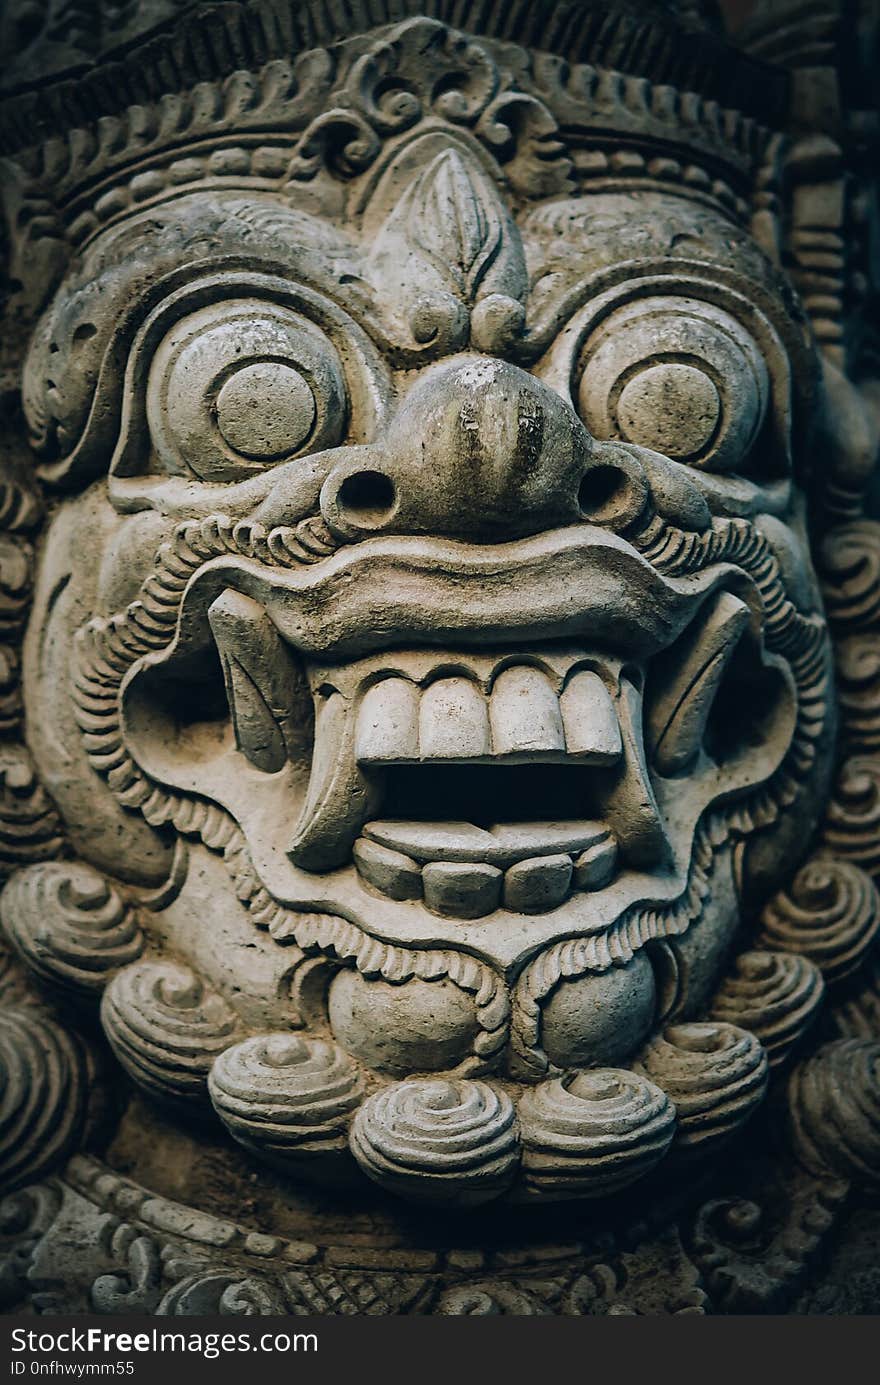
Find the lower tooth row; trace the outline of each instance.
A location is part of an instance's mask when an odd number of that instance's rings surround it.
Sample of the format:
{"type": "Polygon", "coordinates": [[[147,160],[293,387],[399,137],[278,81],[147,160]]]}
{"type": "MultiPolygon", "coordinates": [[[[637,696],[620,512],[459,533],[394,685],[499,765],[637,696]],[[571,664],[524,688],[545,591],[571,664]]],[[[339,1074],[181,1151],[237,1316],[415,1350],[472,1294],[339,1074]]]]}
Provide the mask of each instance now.
{"type": "Polygon", "coordinates": [[[600,889],[611,880],[617,866],[617,842],[609,835],[574,858],[564,854],[536,857],[516,862],[505,871],[485,863],[435,861],[421,866],[410,857],[361,836],[355,844],[353,855],[360,876],[387,896],[397,900],[422,900],[436,914],[466,919],[481,918],[501,907],[516,913],[541,913],[561,905],[573,889],[588,891],[600,889]]]}

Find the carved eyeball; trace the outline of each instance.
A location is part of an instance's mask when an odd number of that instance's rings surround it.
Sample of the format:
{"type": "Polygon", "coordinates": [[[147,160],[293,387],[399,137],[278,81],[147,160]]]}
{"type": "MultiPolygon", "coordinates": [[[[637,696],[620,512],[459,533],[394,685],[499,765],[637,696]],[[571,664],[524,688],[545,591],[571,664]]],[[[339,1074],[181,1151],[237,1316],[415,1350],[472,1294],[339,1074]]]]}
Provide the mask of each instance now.
{"type": "Polygon", "coordinates": [[[739,322],[724,310],[699,300],[658,296],[631,303],[612,312],[591,335],[582,354],[578,397],[581,416],[595,438],[637,444],[676,460],[713,471],[730,471],[744,466],[761,430],[769,395],[769,373],[756,342],[739,322]]]}
{"type": "Polygon", "coordinates": [[[334,347],[316,326],[291,309],[262,300],[238,299],[205,307],[179,320],[159,344],[149,370],[146,401],[147,420],[156,453],[169,471],[211,481],[239,480],[303,453],[321,450],[340,442],[347,417],[347,398],[342,368],[334,347]]]}

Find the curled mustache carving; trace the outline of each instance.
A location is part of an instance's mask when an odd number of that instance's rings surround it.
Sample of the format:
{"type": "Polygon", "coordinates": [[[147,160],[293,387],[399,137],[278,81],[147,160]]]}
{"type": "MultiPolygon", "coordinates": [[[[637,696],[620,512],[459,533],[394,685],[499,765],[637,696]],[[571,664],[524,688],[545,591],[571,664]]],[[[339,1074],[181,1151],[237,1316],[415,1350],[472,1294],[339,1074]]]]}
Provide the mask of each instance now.
{"type": "MultiPolygon", "coordinates": [[[[564,617],[560,608],[572,573],[596,577],[605,563],[611,569],[601,596],[620,599],[626,635],[647,650],[683,620],[685,603],[713,587],[705,579],[706,570],[725,564],[747,574],[758,590],[770,648],[791,658],[822,657],[826,626],[819,616],[800,616],[786,593],[777,562],[766,539],[747,519],[715,520],[706,532],[682,530],[653,512],[624,540],[587,524],[557,531],[549,548],[547,535],[486,548],[422,538],[410,544],[405,538],[366,541],[341,554],[318,515],[307,516],[295,525],[270,528],[256,521],[217,514],[179,524],[170,542],[162,545],[137,600],[108,620],[91,620],[79,634],[84,664],[89,643],[110,655],[115,634],[128,625],[134,638],[122,643],[110,666],[132,666],[140,656],[166,648],[174,637],[185,595],[201,574],[220,571],[215,559],[249,560],[240,570],[251,590],[260,581],[267,596],[288,588],[306,592],[320,603],[320,613],[283,632],[313,652],[327,653],[334,645],[345,653],[352,623],[365,614],[360,607],[328,620],[329,608],[344,586],[350,589],[400,567],[432,584],[432,631],[438,627],[436,590],[443,587],[444,573],[454,575],[452,596],[460,596],[460,585],[470,577],[476,586],[497,580],[500,590],[515,575],[523,619],[547,626],[564,617]],[[302,570],[317,564],[320,571],[307,575],[302,570]],[[648,602],[657,613],[644,614],[648,602]],[[318,633],[326,622],[331,632],[318,633]]],[[[601,599],[592,593],[590,606],[576,617],[579,624],[598,615],[601,599]]],[[[504,621],[505,640],[512,641],[519,631],[504,621]]],[[[395,610],[396,621],[406,626],[406,611],[395,610]]],[[[491,594],[480,613],[492,615],[491,594]]],[[[457,614],[456,623],[465,624],[467,615],[457,614]]]]}
{"type": "MultiPolygon", "coordinates": [[[[647,654],[670,642],[692,616],[696,605],[731,576],[722,569],[666,580],[624,540],[586,524],[501,546],[463,545],[435,539],[392,537],[371,540],[314,562],[291,563],[291,546],[248,523],[219,516],[180,526],[171,544],[163,546],[138,600],[109,622],[93,621],[79,634],[79,667],[73,677],[78,719],[91,762],[127,806],[139,807],[152,822],[160,802],[137,761],[139,740],[138,699],[145,686],[133,669],[143,654],[152,656],[144,666],[148,680],[220,639],[214,613],[217,599],[230,589],[265,611],[266,637],[282,650],[287,646],[308,657],[359,653],[366,643],[373,646],[425,639],[434,645],[442,633],[479,644],[495,633],[506,647],[518,640],[573,636],[586,626],[597,639],[625,638],[628,649],[647,654]],[[576,578],[586,596],[573,611],[570,591],[576,578]],[[509,591],[515,582],[520,612],[511,618],[509,591]],[[374,619],[378,608],[394,610],[393,624],[374,619]]],[[[369,790],[351,756],[347,782],[325,787],[333,800],[366,801],[369,790]]],[[[326,869],[336,864],[304,839],[299,858],[306,869],[326,869]]],[[[322,793],[321,766],[315,762],[309,800],[322,793]]],[[[148,687],[145,720],[152,723],[153,706],[148,687]]],[[[320,799],[306,807],[313,816],[322,812],[320,799]]],[[[237,660],[229,659],[225,673],[234,678],[237,660]]],[[[333,698],[319,714],[333,718],[333,698]]],[[[346,734],[339,726],[332,740],[346,734]]],[[[277,662],[268,651],[267,666],[277,662]]]]}
{"type": "MultiPolygon", "coordinates": [[[[370,539],[324,556],[291,559],[292,542],[286,530],[265,531],[260,525],[214,516],[179,529],[173,543],[159,551],[155,570],[124,616],[149,640],[151,650],[173,651],[191,641],[212,600],[228,587],[239,590],[269,610],[279,635],[306,655],[341,658],[401,641],[424,639],[433,644],[448,639],[483,644],[494,636],[513,646],[517,640],[566,639],[589,631],[592,639],[624,641],[632,655],[652,653],[676,636],[692,614],[694,602],[722,585],[724,551],[683,573],[665,572],[621,538],[591,525],[578,525],[501,545],[474,545],[424,537],[394,536],[370,539]],[[376,628],[375,611],[393,603],[394,628],[376,628]],[[583,587],[584,599],[572,603],[572,581],[583,587]]],[[[104,623],[91,622],[84,638],[104,623]]]]}

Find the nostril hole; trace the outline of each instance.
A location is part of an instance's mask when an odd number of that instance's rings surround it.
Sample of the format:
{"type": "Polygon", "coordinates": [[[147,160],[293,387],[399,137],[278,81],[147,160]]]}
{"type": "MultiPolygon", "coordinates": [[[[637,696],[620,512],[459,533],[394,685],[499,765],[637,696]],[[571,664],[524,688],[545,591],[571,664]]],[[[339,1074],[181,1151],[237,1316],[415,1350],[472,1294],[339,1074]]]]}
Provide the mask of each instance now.
{"type": "Polygon", "coordinates": [[[389,518],[395,507],[397,498],[395,486],[389,476],[377,471],[365,470],[352,473],[342,481],[338,494],[338,505],[348,518],[365,527],[376,527],[389,518]]]}
{"type": "Polygon", "coordinates": [[[639,517],[647,499],[647,486],[642,476],[629,465],[621,465],[616,462],[599,462],[588,469],[582,477],[578,492],[578,503],[582,514],[586,519],[617,531],[623,530],[639,517]]]}
{"type": "Polygon", "coordinates": [[[578,502],[582,511],[591,518],[605,517],[606,512],[610,515],[616,507],[616,502],[622,500],[627,487],[628,477],[615,466],[606,464],[596,466],[587,471],[581,481],[578,493],[578,502]]]}

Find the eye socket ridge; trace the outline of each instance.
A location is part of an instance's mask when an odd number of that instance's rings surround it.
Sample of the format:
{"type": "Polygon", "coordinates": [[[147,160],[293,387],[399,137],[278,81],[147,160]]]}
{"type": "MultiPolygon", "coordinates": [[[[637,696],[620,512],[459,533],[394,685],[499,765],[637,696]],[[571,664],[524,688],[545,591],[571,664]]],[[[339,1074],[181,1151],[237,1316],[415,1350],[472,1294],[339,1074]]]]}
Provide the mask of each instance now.
{"type": "Polygon", "coordinates": [[[348,392],[341,362],[333,343],[318,326],[292,308],[263,299],[241,297],[214,303],[181,316],[161,339],[149,362],[145,393],[145,413],[155,460],[166,473],[195,476],[206,481],[237,481],[283,461],[337,444],[343,438],[348,418],[348,392]]]}
{"type": "Polygon", "coordinates": [[[582,347],[577,395],[580,414],[592,433],[600,439],[636,443],[693,466],[720,472],[744,469],[764,424],[771,393],[769,370],[757,342],[742,324],[724,309],[702,300],[660,295],[640,299],[615,309],[595,328],[582,347]]]}

